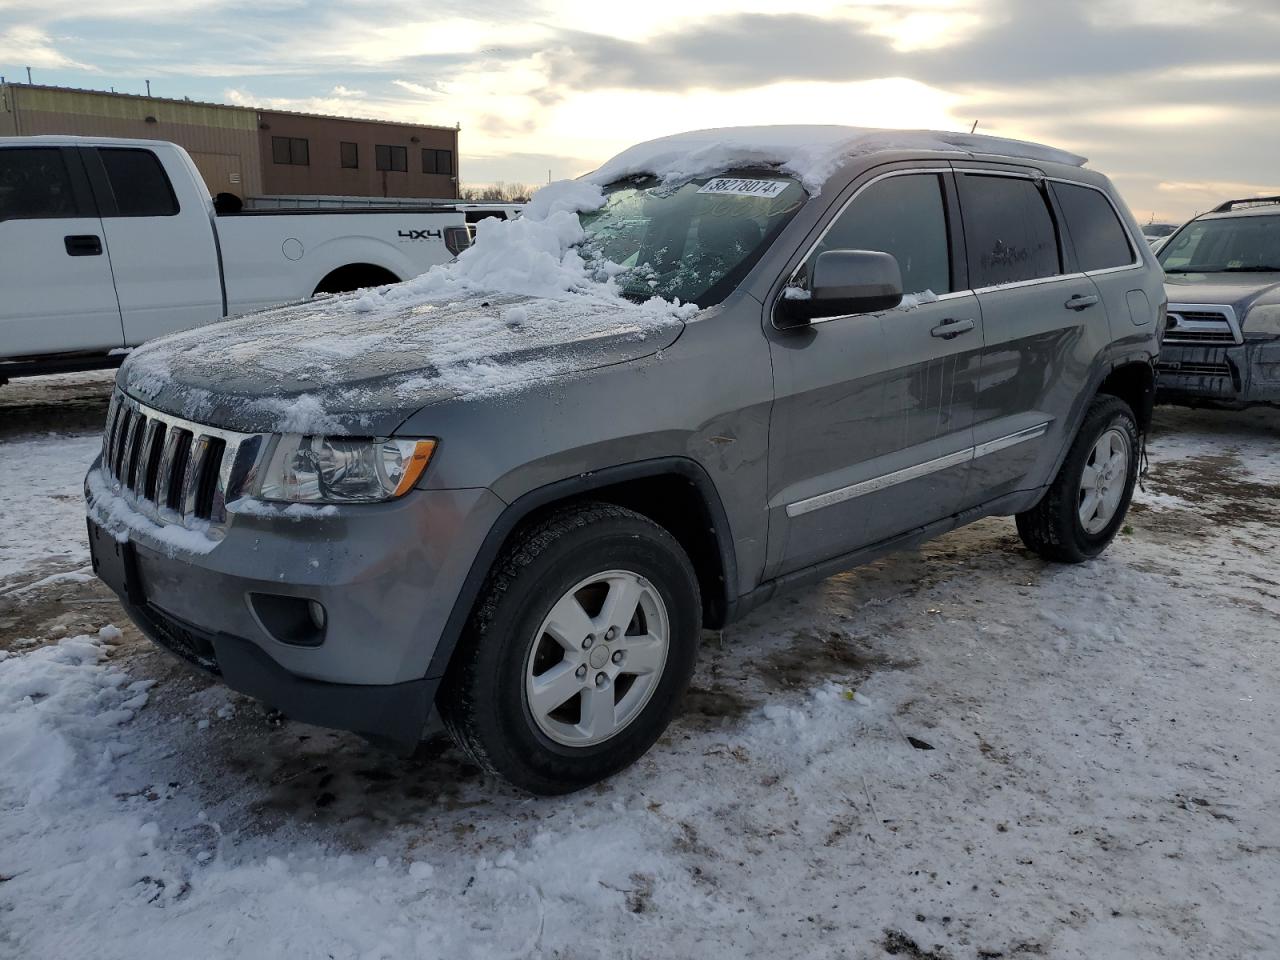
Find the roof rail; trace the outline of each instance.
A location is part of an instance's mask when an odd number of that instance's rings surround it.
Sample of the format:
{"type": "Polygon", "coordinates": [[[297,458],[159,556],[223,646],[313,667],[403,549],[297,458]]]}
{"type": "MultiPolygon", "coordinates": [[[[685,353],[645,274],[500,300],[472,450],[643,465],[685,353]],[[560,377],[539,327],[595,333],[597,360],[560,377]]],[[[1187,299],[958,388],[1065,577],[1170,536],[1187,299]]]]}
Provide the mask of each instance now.
{"type": "Polygon", "coordinates": [[[1214,208],[1211,212],[1216,213],[1228,212],[1238,207],[1244,207],[1257,205],[1280,204],[1280,196],[1267,196],[1265,197],[1253,197],[1230,200],[1223,203],[1214,208]]]}

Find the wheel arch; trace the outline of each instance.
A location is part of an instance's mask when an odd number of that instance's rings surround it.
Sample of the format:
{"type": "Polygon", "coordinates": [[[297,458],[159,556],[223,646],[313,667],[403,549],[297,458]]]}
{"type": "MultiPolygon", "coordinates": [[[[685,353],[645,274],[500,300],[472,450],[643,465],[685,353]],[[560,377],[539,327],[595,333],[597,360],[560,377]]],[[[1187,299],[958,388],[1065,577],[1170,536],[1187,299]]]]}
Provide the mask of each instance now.
{"type": "Polygon", "coordinates": [[[632,509],[653,520],[673,535],[689,555],[697,574],[703,598],[703,625],[715,629],[732,620],[736,606],[736,557],[728,517],[712,479],[700,465],[686,457],[666,457],[610,467],[557,481],[524,493],[509,505],[496,519],[471,565],[440,636],[427,671],[428,678],[445,674],[464,627],[471,615],[492,566],[517,529],[552,510],[582,502],[603,501],[632,509]]]}
{"type": "Polygon", "coordinates": [[[1117,363],[1103,379],[1095,393],[1114,396],[1126,402],[1134,413],[1140,432],[1144,433],[1149,429],[1153,415],[1155,396],[1155,372],[1150,360],[1134,360],[1117,363]]]}
{"type": "Polygon", "coordinates": [[[333,268],[318,281],[312,294],[348,292],[366,287],[380,286],[400,282],[402,278],[384,265],[366,262],[352,262],[333,268]]]}

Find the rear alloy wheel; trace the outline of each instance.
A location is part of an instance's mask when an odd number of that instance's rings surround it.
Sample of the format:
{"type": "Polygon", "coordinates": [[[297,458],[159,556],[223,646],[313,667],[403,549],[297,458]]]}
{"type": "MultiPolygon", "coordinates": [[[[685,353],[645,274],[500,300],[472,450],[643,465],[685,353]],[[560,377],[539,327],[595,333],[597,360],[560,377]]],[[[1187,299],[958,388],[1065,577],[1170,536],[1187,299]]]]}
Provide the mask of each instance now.
{"type": "Polygon", "coordinates": [[[1128,434],[1117,426],[1106,430],[1094,445],[1081,473],[1078,516],[1086,534],[1096,535],[1102,532],[1115,517],[1125,493],[1129,474],[1130,446],[1128,434]]]}
{"type": "Polygon", "coordinates": [[[438,701],[443,720],[457,743],[482,767],[533,793],[560,794],[583,788],[621,770],[642,755],[665,730],[692,675],[702,620],[698,579],[688,557],[671,533],[639,513],[609,504],[588,504],[558,511],[522,529],[495,563],[443,681],[438,701]]]}
{"type": "Polygon", "coordinates": [[[1059,471],[1040,502],[1016,517],[1017,529],[1025,545],[1048,560],[1076,563],[1095,557],[1107,547],[1123,523],[1137,478],[1139,437],[1136,421],[1130,407],[1116,396],[1100,395],[1091,403],[1075,439],[1059,471]]]}

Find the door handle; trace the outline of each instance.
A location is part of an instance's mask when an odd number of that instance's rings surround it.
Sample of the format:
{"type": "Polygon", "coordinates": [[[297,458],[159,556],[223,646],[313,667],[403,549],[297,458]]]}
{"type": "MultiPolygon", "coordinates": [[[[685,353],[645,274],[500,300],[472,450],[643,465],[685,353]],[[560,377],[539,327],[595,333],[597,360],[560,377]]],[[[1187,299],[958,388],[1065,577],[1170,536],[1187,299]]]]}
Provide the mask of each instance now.
{"type": "Polygon", "coordinates": [[[974,320],[970,318],[958,320],[946,320],[941,324],[931,329],[931,336],[948,340],[975,329],[976,325],[974,320]]]}
{"type": "Polygon", "coordinates": [[[1097,304],[1099,301],[1099,297],[1095,295],[1075,295],[1066,301],[1064,305],[1067,309],[1076,310],[1082,310],[1097,304]]]}
{"type": "Polygon", "coordinates": [[[67,254],[71,256],[97,256],[102,254],[103,250],[101,240],[97,235],[69,235],[64,237],[64,244],[67,254]]]}

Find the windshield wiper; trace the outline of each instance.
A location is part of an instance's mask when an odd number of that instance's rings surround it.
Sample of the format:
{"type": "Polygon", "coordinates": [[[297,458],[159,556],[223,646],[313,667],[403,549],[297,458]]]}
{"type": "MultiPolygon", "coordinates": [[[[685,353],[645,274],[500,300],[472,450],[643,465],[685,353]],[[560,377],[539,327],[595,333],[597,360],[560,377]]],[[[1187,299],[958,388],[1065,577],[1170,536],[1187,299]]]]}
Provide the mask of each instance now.
{"type": "Polygon", "coordinates": [[[1280,266],[1268,265],[1262,265],[1260,266],[1234,266],[1224,267],[1221,272],[1280,272],[1280,266]]]}

